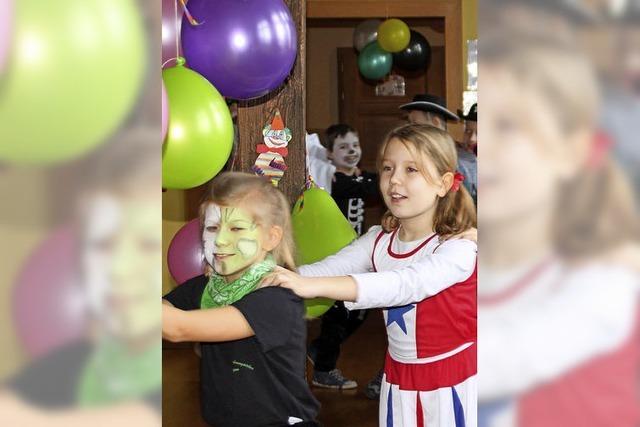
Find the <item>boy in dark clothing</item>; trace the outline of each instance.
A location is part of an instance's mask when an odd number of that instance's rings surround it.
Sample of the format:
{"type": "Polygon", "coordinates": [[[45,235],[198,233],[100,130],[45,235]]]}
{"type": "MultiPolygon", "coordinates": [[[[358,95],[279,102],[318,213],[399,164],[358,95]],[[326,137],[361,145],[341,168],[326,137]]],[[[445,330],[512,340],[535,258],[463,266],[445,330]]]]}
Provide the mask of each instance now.
{"type": "MultiPolygon", "coordinates": [[[[357,166],[360,161],[362,153],[357,132],[347,124],[337,124],[329,127],[326,131],[325,146],[329,160],[336,166],[331,193],[337,205],[359,235],[364,232],[364,216],[365,200],[379,194],[377,174],[359,170],[357,166]]],[[[363,310],[348,311],[341,300],[337,302],[323,315],[320,334],[311,344],[309,350],[309,358],[314,365],[312,384],[319,387],[337,389],[352,389],[357,387],[357,383],[344,377],[336,367],[341,345],[364,321],[369,311],[363,310]]]]}

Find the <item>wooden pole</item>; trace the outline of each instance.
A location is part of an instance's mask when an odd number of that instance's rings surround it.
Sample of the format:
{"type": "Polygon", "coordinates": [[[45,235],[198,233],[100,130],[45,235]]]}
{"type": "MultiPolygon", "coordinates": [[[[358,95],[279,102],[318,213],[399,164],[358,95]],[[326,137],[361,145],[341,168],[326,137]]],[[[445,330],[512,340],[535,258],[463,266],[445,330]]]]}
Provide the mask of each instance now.
{"type": "MultiPolygon", "coordinates": [[[[292,131],[292,138],[288,146],[288,155],[284,160],[288,167],[278,186],[284,193],[292,204],[296,201],[305,182],[305,161],[306,155],[305,138],[306,122],[305,118],[306,112],[305,104],[306,98],[305,76],[306,0],[284,0],[290,10],[297,29],[299,44],[298,55],[291,74],[286,82],[278,89],[263,97],[254,100],[241,102],[238,106],[238,118],[239,140],[233,169],[239,171],[250,172],[257,157],[256,146],[263,143],[262,129],[266,124],[270,124],[276,110],[280,111],[284,124],[292,131]]],[[[265,68],[270,65],[264,64],[265,68]]]]}

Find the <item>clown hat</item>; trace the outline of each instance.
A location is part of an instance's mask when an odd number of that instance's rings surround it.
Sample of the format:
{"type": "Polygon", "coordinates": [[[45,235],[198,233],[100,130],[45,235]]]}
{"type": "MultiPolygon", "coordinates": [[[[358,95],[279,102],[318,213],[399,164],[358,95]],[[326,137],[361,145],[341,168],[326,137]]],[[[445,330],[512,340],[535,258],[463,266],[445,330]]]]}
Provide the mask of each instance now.
{"type": "Polygon", "coordinates": [[[284,130],[284,124],[279,111],[277,110],[271,124],[271,130],[284,130]]]}

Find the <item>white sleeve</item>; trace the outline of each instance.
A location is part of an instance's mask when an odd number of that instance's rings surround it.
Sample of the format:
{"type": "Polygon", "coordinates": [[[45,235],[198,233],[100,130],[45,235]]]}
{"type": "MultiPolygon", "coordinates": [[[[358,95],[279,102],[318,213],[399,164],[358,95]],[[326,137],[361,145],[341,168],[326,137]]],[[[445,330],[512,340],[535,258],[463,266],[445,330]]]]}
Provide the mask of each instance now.
{"type": "Polygon", "coordinates": [[[372,264],[371,257],[376,238],[382,229],[379,225],[370,228],[368,232],[348,245],[335,254],[327,257],[320,261],[312,264],[299,266],[298,271],[302,276],[315,277],[321,277],[344,276],[355,273],[364,273],[372,270],[372,264]]]}
{"type": "Polygon", "coordinates": [[[484,401],[517,394],[560,376],[594,358],[617,348],[632,337],[638,306],[637,289],[638,277],[621,269],[599,267],[586,269],[566,279],[560,285],[557,292],[550,294],[544,304],[532,303],[528,308],[515,310],[503,316],[484,317],[482,307],[479,311],[478,349],[479,396],[484,401]]]}
{"type": "Polygon", "coordinates": [[[463,281],[469,277],[475,269],[477,249],[476,243],[469,240],[457,239],[444,242],[433,254],[427,256],[404,268],[374,273],[352,274],[357,284],[358,293],[356,302],[350,303],[345,302],[345,306],[350,310],[368,308],[400,306],[417,302],[434,295],[452,285],[463,281]]]}

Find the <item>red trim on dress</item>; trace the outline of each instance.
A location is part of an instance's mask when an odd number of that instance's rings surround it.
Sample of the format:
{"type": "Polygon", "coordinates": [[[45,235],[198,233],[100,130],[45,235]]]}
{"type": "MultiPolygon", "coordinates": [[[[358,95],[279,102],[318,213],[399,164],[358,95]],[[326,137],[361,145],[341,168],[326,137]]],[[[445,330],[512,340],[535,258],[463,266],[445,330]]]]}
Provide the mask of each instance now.
{"type": "Polygon", "coordinates": [[[424,363],[408,364],[395,361],[387,351],[384,369],[388,383],[398,385],[401,390],[431,391],[446,387],[452,387],[464,381],[477,373],[477,358],[476,343],[454,355],[432,363],[424,363]]]}
{"type": "Polygon", "coordinates": [[[374,272],[377,272],[377,269],[375,265],[375,260],[374,260],[376,248],[383,235],[386,234],[384,230],[382,230],[378,235],[376,238],[371,256],[371,260],[374,272]]]}
{"type": "Polygon", "coordinates": [[[503,291],[490,295],[478,295],[478,303],[485,305],[493,305],[502,303],[506,300],[510,299],[521,292],[534,282],[551,264],[551,258],[547,258],[535,266],[514,284],[503,291]]]}
{"type": "Polygon", "coordinates": [[[424,418],[422,404],[421,406],[420,391],[416,392],[416,417],[417,427],[424,427],[424,418]]]}
{"type": "Polygon", "coordinates": [[[392,248],[392,243],[399,229],[398,227],[392,234],[388,246],[387,250],[389,255],[394,258],[400,258],[398,259],[406,258],[410,257],[416,253],[429,243],[433,238],[437,236],[435,233],[430,236],[423,242],[410,252],[403,254],[398,254],[392,251],[391,246],[392,248]]]}

